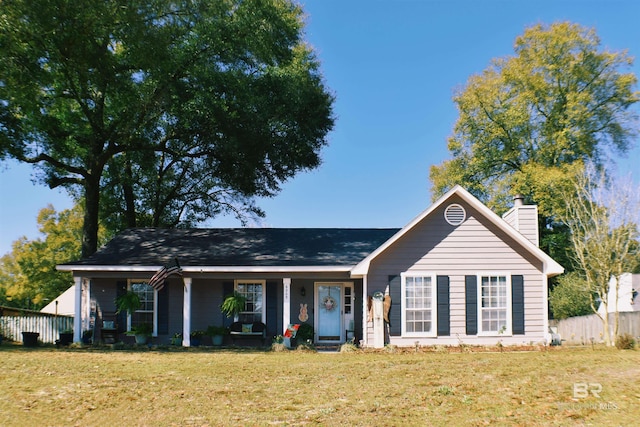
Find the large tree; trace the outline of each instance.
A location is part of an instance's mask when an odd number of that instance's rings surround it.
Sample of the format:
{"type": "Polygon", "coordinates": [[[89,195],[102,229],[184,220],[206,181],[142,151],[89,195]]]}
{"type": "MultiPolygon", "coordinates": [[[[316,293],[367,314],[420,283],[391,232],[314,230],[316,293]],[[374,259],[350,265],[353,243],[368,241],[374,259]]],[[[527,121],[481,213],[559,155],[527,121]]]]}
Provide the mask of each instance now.
{"type": "Polygon", "coordinates": [[[571,179],[587,161],[601,167],[608,163],[612,154],[626,152],[637,130],[636,116],[630,107],[639,100],[636,76],[626,71],[633,61],[625,52],[612,52],[601,48],[599,39],[594,30],[565,22],[549,25],[537,25],[527,29],[515,40],[514,55],[494,60],[481,74],[470,77],[467,84],[453,96],[460,114],[447,145],[453,158],[431,168],[430,173],[434,199],[456,184],[461,184],[497,211],[504,210],[516,192],[539,205],[542,215],[551,219],[545,226],[553,226],[553,216],[562,208],[560,196],[572,188],[571,179]]]}
{"type": "Polygon", "coordinates": [[[288,0],[228,0],[174,1],[12,0],[3,2],[0,14],[0,155],[36,165],[42,173],[41,179],[51,187],[63,186],[86,201],[81,255],[87,256],[96,251],[102,189],[111,188],[111,200],[130,226],[139,218],[156,215],[171,218],[166,225],[215,213],[231,199],[238,210],[255,195],[275,195],[280,185],[299,171],[319,166],[319,153],[332,126],[332,97],[325,88],[312,50],[303,41],[302,9],[288,0]],[[146,193],[134,182],[141,179],[151,182],[160,170],[169,179],[146,193]],[[173,186],[176,191],[173,199],[168,189],[173,186]],[[184,209],[177,215],[169,209],[184,209]],[[217,199],[216,194],[234,197],[217,199]]]}
{"type": "MultiPolygon", "coordinates": [[[[43,237],[33,240],[23,237],[13,242],[12,252],[6,254],[0,258],[0,305],[4,305],[23,308],[40,309],[49,301],[54,299],[73,284],[71,273],[57,271],[56,265],[76,259],[80,256],[83,215],[83,209],[81,205],[77,205],[70,209],[57,212],[50,205],[40,210],[37,219],[39,230],[43,237]]],[[[105,240],[104,229],[101,229],[101,241],[105,240]]]]}

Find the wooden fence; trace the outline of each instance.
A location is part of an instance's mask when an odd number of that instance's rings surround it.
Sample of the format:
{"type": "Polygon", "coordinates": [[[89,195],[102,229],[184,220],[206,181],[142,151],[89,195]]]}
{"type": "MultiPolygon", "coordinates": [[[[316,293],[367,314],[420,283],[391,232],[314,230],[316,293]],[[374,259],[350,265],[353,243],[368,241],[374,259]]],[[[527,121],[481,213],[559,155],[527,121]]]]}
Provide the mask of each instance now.
{"type": "Polygon", "coordinates": [[[0,316],[0,333],[5,339],[19,342],[23,341],[22,332],[36,332],[40,334],[38,338],[40,342],[54,344],[59,338],[60,332],[73,329],[74,320],[73,316],[56,316],[40,314],[32,314],[34,315],[11,316],[0,316]]]}
{"type": "MultiPolygon", "coordinates": [[[[591,315],[574,317],[557,321],[557,328],[562,340],[569,344],[585,344],[590,343],[592,338],[596,342],[603,342],[603,325],[602,320],[595,314],[591,315]]],[[[619,315],[619,335],[627,333],[635,337],[640,337],[640,312],[621,312],[619,315]]],[[[614,318],[614,313],[609,313],[609,323],[611,334],[613,336],[614,318]]]]}

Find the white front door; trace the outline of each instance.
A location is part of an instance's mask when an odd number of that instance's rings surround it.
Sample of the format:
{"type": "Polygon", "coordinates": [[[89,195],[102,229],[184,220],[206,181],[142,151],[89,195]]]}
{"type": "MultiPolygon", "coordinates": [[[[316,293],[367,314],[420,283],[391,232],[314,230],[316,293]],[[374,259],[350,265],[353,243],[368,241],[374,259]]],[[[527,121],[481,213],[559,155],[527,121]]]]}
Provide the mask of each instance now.
{"type": "Polygon", "coordinates": [[[344,326],[343,305],[343,283],[315,283],[315,319],[317,342],[321,343],[330,342],[342,342],[344,339],[344,334],[345,330],[344,326]]]}

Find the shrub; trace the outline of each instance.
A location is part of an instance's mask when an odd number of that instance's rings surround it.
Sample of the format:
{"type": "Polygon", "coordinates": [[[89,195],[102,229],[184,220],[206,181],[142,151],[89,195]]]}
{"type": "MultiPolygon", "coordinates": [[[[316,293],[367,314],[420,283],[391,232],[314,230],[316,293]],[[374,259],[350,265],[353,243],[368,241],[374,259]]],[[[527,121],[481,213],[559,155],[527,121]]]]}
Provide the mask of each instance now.
{"type": "Polygon", "coordinates": [[[615,344],[616,348],[621,349],[619,350],[628,349],[634,349],[636,342],[634,338],[631,334],[626,333],[622,335],[619,335],[616,339],[615,344]]]}
{"type": "Polygon", "coordinates": [[[312,326],[307,323],[302,323],[299,328],[297,332],[296,337],[299,343],[305,343],[309,341],[313,342],[314,336],[314,330],[312,326]]]}
{"type": "Polygon", "coordinates": [[[349,342],[342,344],[340,348],[340,352],[354,352],[358,351],[358,347],[352,342],[349,342]]]}

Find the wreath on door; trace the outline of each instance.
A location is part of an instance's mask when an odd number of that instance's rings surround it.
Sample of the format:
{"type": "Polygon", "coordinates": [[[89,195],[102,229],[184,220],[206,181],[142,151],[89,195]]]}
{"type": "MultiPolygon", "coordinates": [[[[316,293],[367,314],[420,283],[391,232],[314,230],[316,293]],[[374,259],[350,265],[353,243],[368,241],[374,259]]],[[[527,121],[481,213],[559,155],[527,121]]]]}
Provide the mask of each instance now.
{"type": "Polygon", "coordinates": [[[336,307],[336,302],[334,298],[329,295],[323,297],[322,302],[322,307],[329,312],[334,310],[336,307]]]}

